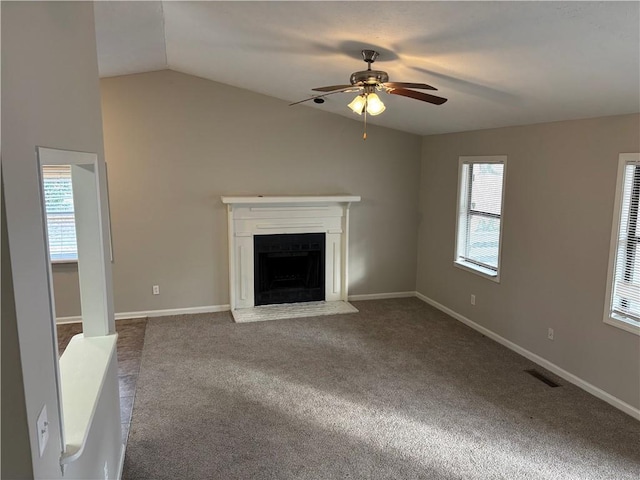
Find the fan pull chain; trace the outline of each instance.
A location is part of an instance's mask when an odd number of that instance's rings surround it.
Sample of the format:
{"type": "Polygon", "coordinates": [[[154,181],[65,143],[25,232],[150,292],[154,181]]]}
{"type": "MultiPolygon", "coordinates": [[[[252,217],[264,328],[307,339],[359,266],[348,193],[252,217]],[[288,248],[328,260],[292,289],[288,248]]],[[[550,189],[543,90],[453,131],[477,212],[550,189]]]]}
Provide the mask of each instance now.
{"type": "Polygon", "coordinates": [[[364,118],[364,126],[363,141],[367,139],[366,127],[367,125],[367,113],[366,106],[366,102],[365,100],[364,118]]]}

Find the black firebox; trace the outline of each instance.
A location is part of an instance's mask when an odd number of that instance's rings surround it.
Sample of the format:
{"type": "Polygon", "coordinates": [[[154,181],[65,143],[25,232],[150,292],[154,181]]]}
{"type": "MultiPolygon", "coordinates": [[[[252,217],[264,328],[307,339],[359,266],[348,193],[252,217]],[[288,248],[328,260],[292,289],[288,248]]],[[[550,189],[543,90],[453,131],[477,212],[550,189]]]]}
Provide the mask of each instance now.
{"type": "Polygon", "coordinates": [[[325,300],[325,233],[256,235],[254,235],[254,284],[255,306],[260,305],[317,301],[325,300]]]}

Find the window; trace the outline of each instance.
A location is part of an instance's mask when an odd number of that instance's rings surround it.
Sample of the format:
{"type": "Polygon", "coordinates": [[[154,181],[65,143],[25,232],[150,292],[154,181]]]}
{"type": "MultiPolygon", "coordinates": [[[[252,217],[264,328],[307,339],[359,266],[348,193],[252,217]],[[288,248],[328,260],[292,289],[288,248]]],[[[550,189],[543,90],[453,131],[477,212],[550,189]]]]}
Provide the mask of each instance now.
{"type": "Polygon", "coordinates": [[[621,154],[619,158],[618,176],[611,243],[609,269],[607,285],[608,289],[604,321],[629,331],[640,334],[640,257],[640,233],[638,219],[640,200],[640,154],[621,154]]]}
{"type": "Polygon", "coordinates": [[[42,167],[43,177],[43,184],[47,222],[47,228],[50,260],[54,262],[77,261],[76,229],[75,224],[71,170],[69,165],[46,165],[42,167]]]}
{"type": "Polygon", "coordinates": [[[458,211],[455,258],[454,265],[485,276],[495,281],[499,281],[499,272],[504,180],[507,156],[482,157],[460,157],[459,172],[458,211]]]}

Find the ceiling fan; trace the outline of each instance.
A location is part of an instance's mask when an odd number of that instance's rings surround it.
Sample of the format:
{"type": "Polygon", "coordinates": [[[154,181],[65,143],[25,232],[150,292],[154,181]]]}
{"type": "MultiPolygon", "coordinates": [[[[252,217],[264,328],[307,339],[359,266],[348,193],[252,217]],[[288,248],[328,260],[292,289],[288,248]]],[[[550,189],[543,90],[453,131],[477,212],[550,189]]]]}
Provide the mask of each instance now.
{"type": "MultiPolygon", "coordinates": [[[[337,85],[313,88],[312,91],[328,92],[289,104],[290,106],[313,100],[317,103],[323,103],[326,96],[337,93],[360,92],[358,96],[348,105],[351,110],[358,115],[365,114],[365,126],[366,124],[366,114],[377,116],[384,111],[386,107],[375,92],[383,91],[389,94],[404,96],[436,105],[440,105],[446,102],[447,98],[439,97],[410,89],[437,90],[435,87],[422,83],[396,82],[390,82],[387,72],[371,69],[371,65],[378,58],[379,53],[373,50],[362,50],[363,59],[368,65],[367,70],[355,72],[351,74],[349,85],[337,85]]],[[[366,140],[366,130],[363,136],[366,140]]]]}

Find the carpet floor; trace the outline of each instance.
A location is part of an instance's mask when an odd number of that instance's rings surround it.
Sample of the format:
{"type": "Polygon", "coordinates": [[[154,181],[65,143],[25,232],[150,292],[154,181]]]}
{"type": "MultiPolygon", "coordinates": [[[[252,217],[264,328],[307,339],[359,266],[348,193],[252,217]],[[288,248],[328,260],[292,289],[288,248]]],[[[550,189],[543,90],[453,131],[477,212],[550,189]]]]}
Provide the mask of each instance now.
{"type": "Polygon", "coordinates": [[[150,319],[147,328],[124,467],[123,479],[580,479],[640,479],[640,422],[621,412],[415,298],[354,302],[360,313],[243,324],[232,323],[230,313],[150,319]],[[562,385],[554,389],[524,371],[533,367],[562,385]]]}

